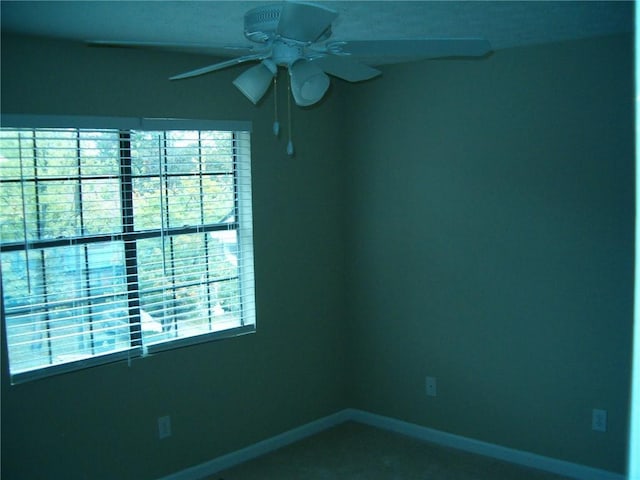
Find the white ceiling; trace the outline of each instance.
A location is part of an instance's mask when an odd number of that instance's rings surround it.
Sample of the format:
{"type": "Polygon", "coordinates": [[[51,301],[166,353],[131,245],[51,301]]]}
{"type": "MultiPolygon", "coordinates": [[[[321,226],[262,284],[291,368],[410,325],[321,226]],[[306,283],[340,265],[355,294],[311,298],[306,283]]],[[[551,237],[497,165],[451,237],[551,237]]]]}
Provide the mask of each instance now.
{"type": "MultiPolygon", "coordinates": [[[[495,50],[513,47],[633,31],[633,2],[519,1],[317,1],[339,11],[339,16],[334,23],[332,40],[358,40],[444,36],[477,36],[486,38],[495,50]]],[[[249,45],[243,34],[243,14],[251,8],[269,2],[228,1],[13,1],[1,0],[1,31],[84,41],[89,40],[207,44],[216,47],[249,45]]],[[[213,48],[210,53],[223,53],[213,48]]],[[[226,55],[235,55],[227,50],[226,55]]]]}

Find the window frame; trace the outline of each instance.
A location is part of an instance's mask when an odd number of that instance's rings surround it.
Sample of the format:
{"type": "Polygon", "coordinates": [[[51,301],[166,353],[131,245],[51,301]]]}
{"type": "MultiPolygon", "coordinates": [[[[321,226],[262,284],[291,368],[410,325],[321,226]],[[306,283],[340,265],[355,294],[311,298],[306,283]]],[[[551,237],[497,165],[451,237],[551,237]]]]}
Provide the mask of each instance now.
{"type": "MultiPolygon", "coordinates": [[[[139,323],[128,317],[131,333],[128,348],[108,353],[94,353],[89,357],[12,373],[9,358],[9,351],[2,285],[0,280],[0,317],[6,355],[5,361],[7,373],[13,384],[124,360],[130,363],[132,359],[144,357],[150,354],[252,333],[256,332],[252,202],[251,189],[251,163],[250,144],[251,122],[239,121],[222,121],[182,119],[74,116],[3,115],[0,124],[3,128],[45,129],[50,128],[93,129],[118,129],[122,140],[122,132],[129,132],[129,140],[132,131],[155,131],[164,132],[180,130],[201,131],[227,131],[242,136],[241,143],[244,147],[234,152],[234,172],[233,176],[235,200],[234,212],[238,215],[234,222],[237,226],[239,255],[242,259],[238,266],[238,278],[241,298],[250,304],[243,307],[239,326],[188,336],[174,338],[147,345],[143,344],[139,323]]],[[[52,248],[58,242],[68,247],[70,241],[85,244],[93,240],[90,235],[56,240],[44,240],[42,244],[52,248]]],[[[145,238],[145,232],[127,232],[125,227],[119,235],[109,235],[113,241],[116,236],[136,241],[145,238]]],[[[200,225],[177,230],[203,233],[200,225]]],[[[122,215],[128,207],[123,203],[120,207],[122,215]]],[[[123,186],[122,173],[118,176],[119,185],[123,186]]],[[[129,312],[136,310],[136,306],[129,305],[129,312]]],[[[136,262],[135,269],[142,263],[136,262]]],[[[32,243],[42,242],[28,242],[33,249],[32,243]]]]}

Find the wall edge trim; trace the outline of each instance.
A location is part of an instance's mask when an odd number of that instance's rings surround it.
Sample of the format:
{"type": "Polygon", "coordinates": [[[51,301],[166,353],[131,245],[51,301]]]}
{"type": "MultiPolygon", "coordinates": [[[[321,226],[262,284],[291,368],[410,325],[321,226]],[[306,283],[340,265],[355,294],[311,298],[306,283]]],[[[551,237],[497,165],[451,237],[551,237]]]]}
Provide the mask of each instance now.
{"type": "Polygon", "coordinates": [[[515,464],[565,476],[579,480],[624,480],[624,475],[613,472],[527,452],[437,430],[389,417],[383,416],[360,410],[353,410],[351,414],[351,420],[386,430],[402,434],[419,440],[436,444],[509,462],[515,464]]]}
{"type": "Polygon", "coordinates": [[[316,434],[350,420],[348,410],[342,410],[335,413],[305,424],[248,446],[213,459],[161,478],[161,480],[194,480],[201,479],[271,452],[312,435],[316,434]]]}
{"type": "Polygon", "coordinates": [[[356,409],[347,408],[235,451],[161,478],[161,480],[198,480],[243,463],[348,421],[354,421],[389,431],[402,434],[422,441],[436,444],[505,461],[519,465],[549,472],[580,480],[625,480],[624,475],[583,465],[510,448],[429,428],[412,423],[356,409]]]}

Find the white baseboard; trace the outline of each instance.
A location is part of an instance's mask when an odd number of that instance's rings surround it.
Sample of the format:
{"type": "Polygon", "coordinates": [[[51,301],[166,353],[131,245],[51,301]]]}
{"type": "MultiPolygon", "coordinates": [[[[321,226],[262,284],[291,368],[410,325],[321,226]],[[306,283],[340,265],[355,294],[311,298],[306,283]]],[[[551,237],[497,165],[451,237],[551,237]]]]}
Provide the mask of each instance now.
{"type": "Polygon", "coordinates": [[[161,480],[198,480],[235,466],[293,443],[350,420],[348,410],[343,410],[333,414],[295,428],[275,436],[222,456],[162,478],[161,480]]]}
{"type": "Polygon", "coordinates": [[[350,410],[349,416],[351,420],[398,433],[421,440],[501,460],[528,467],[534,468],[580,480],[624,480],[624,476],[619,474],[599,469],[509,448],[465,437],[452,434],[360,410],[350,410]]]}
{"type": "Polygon", "coordinates": [[[268,453],[345,422],[354,421],[401,434],[424,441],[521,465],[580,480],[624,480],[624,475],[514,449],[440,431],[415,424],[355,409],[345,409],[244,448],[165,477],[160,480],[198,480],[268,453]]]}

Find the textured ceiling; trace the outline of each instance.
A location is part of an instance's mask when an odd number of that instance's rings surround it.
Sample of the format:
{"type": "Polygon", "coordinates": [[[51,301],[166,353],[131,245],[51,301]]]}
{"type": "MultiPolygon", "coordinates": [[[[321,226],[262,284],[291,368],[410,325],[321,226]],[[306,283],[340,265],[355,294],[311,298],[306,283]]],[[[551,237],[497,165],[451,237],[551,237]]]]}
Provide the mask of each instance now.
{"type": "MultiPolygon", "coordinates": [[[[633,31],[633,2],[589,2],[565,1],[557,2],[423,1],[320,1],[315,3],[328,5],[340,13],[334,24],[332,40],[357,40],[403,38],[431,36],[477,36],[486,38],[495,50],[513,47],[633,31]]],[[[243,14],[251,8],[269,2],[225,1],[2,1],[0,2],[2,31],[83,41],[89,40],[182,43],[194,43],[220,47],[231,45],[243,46],[248,44],[243,35],[243,14]]],[[[214,48],[209,53],[225,53],[214,48]]],[[[226,50],[226,54],[233,57],[234,52],[226,50]]]]}

